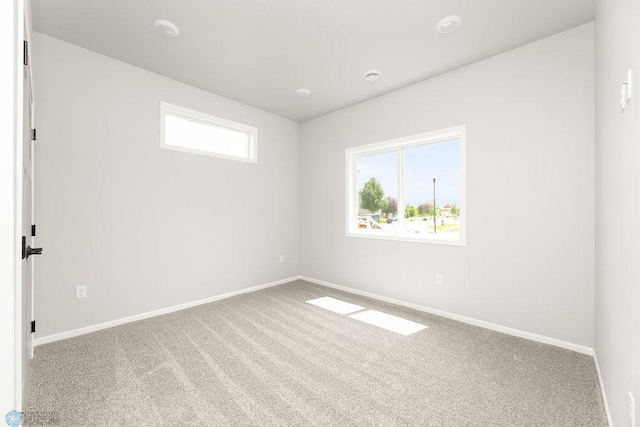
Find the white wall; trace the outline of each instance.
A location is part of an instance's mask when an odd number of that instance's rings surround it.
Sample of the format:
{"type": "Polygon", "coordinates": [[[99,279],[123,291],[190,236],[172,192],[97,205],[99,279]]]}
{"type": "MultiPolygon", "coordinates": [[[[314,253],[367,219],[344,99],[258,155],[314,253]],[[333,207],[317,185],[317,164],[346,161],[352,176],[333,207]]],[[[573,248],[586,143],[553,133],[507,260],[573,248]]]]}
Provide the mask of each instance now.
{"type": "Polygon", "coordinates": [[[588,24],[386,95],[304,123],[301,167],[303,275],[310,277],[589,347],[593,346],[594,178],[594,61],[593,24],[588,24]],[[467,195],[468,230],[466,247],[457,247],[345,237],[345,148],[463,124],[467,125],[467,195]],[[435,286],[435,273],[444,274],[445,286],[435,286]]]}
{"type": "Polygon", "coordinates": [[[38,33],[34,37],[35,89],[38,95],[35,213],[38,229],[37,244],[45,249],[36,264],[35,314],[38,326],[37,338],[259,285],[296,275],[299,271],[298,166],[300,129],[297,123],[154,74],[38,33]],[[161,149],[159,137],[159,107],[162,100],[259,128],[258,165],[161,149]],[[75,286],[88,285],[88,298],[75,300],[75,286]],[[285,255],[286,263],[279,264],[279,255],[285,255]]]}
{"type": "Polygon", "coordinates": [[[253,286],[299,274],[588,347],[593,347],[594,227],[593,24],[589,24],[303,124],[301,137],[299,124],[148,72],[40,34],[34,40],[39,137],[36,162],[38,245],[46,249],[36,269],[36,316],[41,337],[253,286]],[[344,237],[344,154],[345,148],[461,124],[467,124],[468,246],[459,247],[351,238],[344,237]],[[160,99],[260,128],[258,166],[159,149],[158,111],[160,99]],[[88,285],[88,299],[75,300],[75,286],[88,285]],[[435,286],[435,273],[445,274],[445,286],[435,286]],[[278,263],[279,254],[285,254],[287,263],[278,263]]]}
{"type": "Polygon", "coordinates": [[[596,17],[596,240],[595,347],[614,424],[618,426],[628,426],[628,391],[633,391],[636,401],[636,425],[640,425],[640,264],[637,259],[640,252],[640,52],[638,42],[640,38],[640,2],[627,0],[599,0],[596,17]],[[623,114],[620,109],[619,98],[621,85],[629,68],[633,68],[635,81],[635,96],[623,114]]]}

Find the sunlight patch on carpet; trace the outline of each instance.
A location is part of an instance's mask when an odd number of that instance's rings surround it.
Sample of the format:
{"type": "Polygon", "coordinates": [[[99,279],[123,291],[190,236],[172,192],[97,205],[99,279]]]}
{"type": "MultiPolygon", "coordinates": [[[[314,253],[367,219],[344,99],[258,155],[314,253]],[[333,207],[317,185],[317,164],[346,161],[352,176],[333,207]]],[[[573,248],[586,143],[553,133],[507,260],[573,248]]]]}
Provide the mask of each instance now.
{"type": "Polygon", "coordinates": [[[352,314],[350,317],[375,326],[403,335],[409,335],[427,328],[427,326],[408,320],[374,310],[368,310],[363,312],[352,314]]]}
{"type": "Polygon", "coordinates": [[[328,297],[324,297],[320,298],[306,301],[307,303],[329,310],[339,314],[347,314],[355,312],[366,309],[363,307],[343,301],[334,298],[328,297]]]}

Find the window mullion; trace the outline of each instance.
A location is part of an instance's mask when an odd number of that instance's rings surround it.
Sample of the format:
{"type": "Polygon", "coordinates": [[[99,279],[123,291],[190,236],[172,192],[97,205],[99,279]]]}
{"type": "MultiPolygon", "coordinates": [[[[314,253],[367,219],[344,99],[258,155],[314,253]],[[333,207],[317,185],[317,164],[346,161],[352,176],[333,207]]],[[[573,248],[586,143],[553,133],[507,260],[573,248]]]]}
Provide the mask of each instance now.
{"type": "Polygon", "coordinates": [[[404,179],[404,160],[405,150],[402,148],[398,148],[398,186],[399,184],[398,193],[397,213],[398,231],[399,233],[404,234],[405,226],[405,218],[404,211],[405,207],[404,192],[404,188],[405,184],[404,179]]]}

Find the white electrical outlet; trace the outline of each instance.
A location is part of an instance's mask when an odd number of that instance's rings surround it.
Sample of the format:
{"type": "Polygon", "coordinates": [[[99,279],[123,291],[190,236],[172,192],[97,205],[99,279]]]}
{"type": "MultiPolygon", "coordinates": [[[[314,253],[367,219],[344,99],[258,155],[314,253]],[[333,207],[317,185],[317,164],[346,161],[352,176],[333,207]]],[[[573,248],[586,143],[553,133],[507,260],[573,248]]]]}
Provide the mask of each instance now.
{"type": "Polygon", "coordinates": [[[439,285],[443,285],[444,281],[443,279],[443,275],[441,274],[436,274],[436,284],[439,285]]]}
{"type": "Polygon", "coordinates": [[[280,263],[284,263],[285,261],[284,255],[280,255],[280,263]]]}
{"type": "Polygon", "coordinates": [[[77,286],[76,289],[76,297],[77,299],[82,298],[86,298],[87,294],[87,291],[86,286],[77,286]]]}
{"type": "Polygon", "coordinates": [[[629,394],[629,416],[630,424],[628,424],[632,427],[636,427],[635,402],[633,395],[630,391],[629,394]]]}

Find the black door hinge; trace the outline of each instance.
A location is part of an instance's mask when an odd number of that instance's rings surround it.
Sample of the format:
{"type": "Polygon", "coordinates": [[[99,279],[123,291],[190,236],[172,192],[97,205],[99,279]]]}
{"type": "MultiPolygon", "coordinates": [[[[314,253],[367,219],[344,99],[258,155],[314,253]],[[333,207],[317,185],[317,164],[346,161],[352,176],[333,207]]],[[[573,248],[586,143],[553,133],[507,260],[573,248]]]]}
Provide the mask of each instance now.
{"type": "Polygon", "coordinates": [[[29,61],[28,52],[28,41],[25,40],[23,43],[23,63],[24,65],[28,65],[29,61]]]}
{"type": "Polygon", "coordinates": [[[34,238],[36,235],[36,226],[34,223],[31,227],[31,234],[34,238]]]}
{"type": "Polygon", "coordinates": [[[31,333],[35,333],[36,331],[36,321],[34,320],[32,320],[31,325],[31,333]]]}
{"type": "Polygon", "coordinates": [[[36,141],[36,129],[32,129],[32,141],[36,141]]]}

